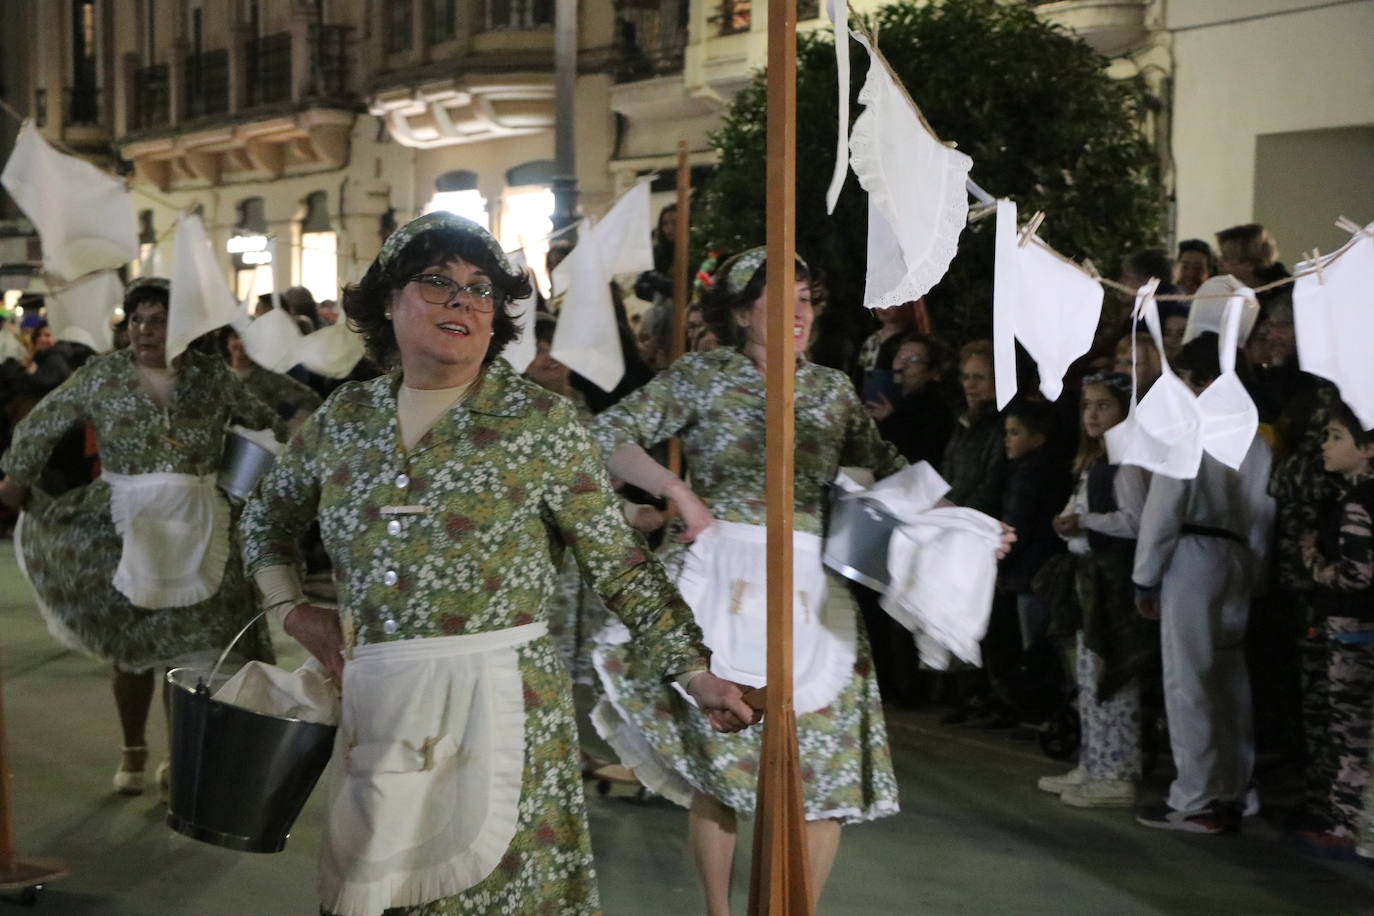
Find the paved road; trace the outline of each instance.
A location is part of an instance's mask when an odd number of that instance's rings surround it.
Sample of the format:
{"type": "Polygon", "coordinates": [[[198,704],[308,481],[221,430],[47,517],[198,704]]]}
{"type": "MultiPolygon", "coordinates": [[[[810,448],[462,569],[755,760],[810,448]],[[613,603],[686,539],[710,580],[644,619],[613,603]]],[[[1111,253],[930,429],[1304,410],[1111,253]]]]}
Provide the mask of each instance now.
{"type": "MultiPolygon", "coordinates": [[[[1374,913],[1374,867],[1309,861],[1288,849],[1262,817],[1249,819],[1241,837],[1194,837],[1137,828],[1127,812],[1081,812],[1033,789],[1035,778],[1059,768],[1032,749],[998,738],[934,725],[934,714],[894,712],[889,717],[903,806],[901,815],[847,831],[822,913],[837,916],[888,914],[1201,914],[1374,913]]],[[[70,916],[314,914],[313,867],[320,815],[319,792],[305,810],[286,851],[276,855],[238,854],[188,840],[164,828],[162,808],[153,797],[124,798],[109,791],[119,743],[105,665],[61,648],[47,635],[15,568],[10,544],[0,542],[0,646],[20,852],[65,857],[73,874],[44,891],[34,912],[70,916]]],[[[614,793],[609,797],[590,796],[589,811],[607,916],[671,916],[700,913],[686,849],[684,813],[663,802],[640,804],[614,793]]],[[[740,863],[737,913],[745,912],[747,872],[740,863]]],[[[154,748],[164,741],[160,716],[155,716],[154,748]]]]}

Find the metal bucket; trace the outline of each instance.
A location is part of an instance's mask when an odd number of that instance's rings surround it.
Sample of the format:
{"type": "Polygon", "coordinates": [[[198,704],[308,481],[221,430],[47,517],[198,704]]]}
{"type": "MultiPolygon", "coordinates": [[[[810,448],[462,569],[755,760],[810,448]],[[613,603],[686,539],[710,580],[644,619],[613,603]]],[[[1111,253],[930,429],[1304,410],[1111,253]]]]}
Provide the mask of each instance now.
{"type": "Polygon", "coordinates": [[[270,450],[236,432],[230,432],[227,438],[222,465],[218,478],[218,485],[228,495],[242,502],[247,500],[257,482],[272,467],[275,457],[270,450]]]}
{"type": "Polygon", "coordinates": [[[197,668],[176,668],[167,673],[164,694],[167,703],[171,750],[170,787],[167,823],[174,831],[211,844],[241,851],[270,853],[282,851],[294,822],[330,758],[337,727],[259,713],[214,700],[212,695],[229,677],[197,668]]]}
{"type": "Polygon", "coordinates": [[[884,591],[890,582],[887,567],[888,543],[893,532],[901,523],[878,503],[864,497],[844,493],[832,488],[823,554],[823,563],[844,577],[878,591],[884,591]]]}

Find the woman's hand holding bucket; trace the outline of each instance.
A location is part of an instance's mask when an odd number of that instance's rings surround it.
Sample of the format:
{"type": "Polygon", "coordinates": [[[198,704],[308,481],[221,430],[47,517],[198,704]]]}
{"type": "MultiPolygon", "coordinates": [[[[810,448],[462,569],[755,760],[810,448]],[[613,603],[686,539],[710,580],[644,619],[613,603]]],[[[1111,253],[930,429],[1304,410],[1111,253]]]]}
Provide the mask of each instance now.
{"type": "Polygon", "coordinates": [[[286,633],[294,638],[322,664],[329,676],[341,690],[344,667],[344,641],[337,611],[307,603],[296,606],[284,617],[283,626],[286,633]]]}

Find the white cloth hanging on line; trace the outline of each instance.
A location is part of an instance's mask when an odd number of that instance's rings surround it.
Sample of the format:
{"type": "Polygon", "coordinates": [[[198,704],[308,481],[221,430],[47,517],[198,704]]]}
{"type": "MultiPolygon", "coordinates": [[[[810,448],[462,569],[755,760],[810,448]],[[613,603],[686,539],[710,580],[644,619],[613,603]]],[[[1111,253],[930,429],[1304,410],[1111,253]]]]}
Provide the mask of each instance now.
{"type": "Polygon", "coordinates": [[[93,271],[117,268],[139,257],[139,245],[133,207],[123,181],[78,158],[58,152],[43,139],[30,120],[24,121],[0,181],[37,229],[42,245],[45,270],[71,281],[93,271]]]}
{"type": "Polygon", "coordinates": [[[838,123],[836,157],[831,181],[826,193],[826,213],[832,215],[849,170],[849,106],[850,68],[848,36],[848,0],[827,0],[826,9],[834,30],[838,92],[838,123]]]}
{"type": "Polygon", "coordinates": [[[860,184],[869,194],[867,273],[863,305],[869,308],[893,307],[920,298],[942,279],[957,250],[957,240],[967,220],[968,202],[966,183],[973,159],[943,144],[925,125],[917,109],[893,76],[886,60],[864,35],[852,33],[870,54],[869,72],[858,99],[866,108],[855,121],[850,140],[850,162],[860,184]]]}
{"type": "Polygon", "coordinates": [[[1225,311],[1232,297],[1241,296],[1243,300],[1238,339],[1243,342],[1248,339],[1258,319],[1260,308],[1252,290],[1231,275],[1219,275],[1208,279],[1197,290],[1188,310],[1188,319],[1182,342],[1187,343],[1202,333],[1209,331],[1220,334],[1225,311]]]}
{"type": "Polygon", "coordinates": [[[1071,363],[1091,348],[1101,311],[1103,292],[1101,285],[1079,268],[1052,252],[1033,236],[1022,246],[1017,231],[1017,209],[1013,200],[997,200],[994,288],[994,353],[997,406],[1000,411],[1015,396],[1017,388],[1014,339],[1019,339],[1039,368],[1040,389],[1049,401],[1057,400],[1063,390],[1063,378],[1071,363]]]}
{"type": "Polygon", "coordinates": [[[1250,291],[1244,288],[1225,302],[1221,310],[1221,332],[1218,336],[1218,354],[1221,373],[1198,397],[1173,371],[1164,355],[1161,327],[1154,292],[1159,281],[1153,279],[1138,291],[1134,316],[1142,316],[1160,354],[1161,376],[1139,402],[1133,379],[1130,413],[1123,422],[1108,430],[1105,437],[1111,463],[1130,464],[1176,479],[1191,479],[1197,476],[1203,450],[1231,468],[1238,469],[1249,449],[1258,427],[1258,412],[1235,371],[1235,351],[1250,291]]]}
{"type": "Polygon", "coordinates": [[[1294,294],[1294,317],[1299,363],[1303,370],[1327,379],[1336,384],[1343,399],[1366,428],[1374,428],[1374,342],[1374,314],[1371,310],[1371,292],[1374,288],[1374,223],[1370,223],[1333,254],[1298,264],[1294,294]],[[1315,273],[1318,262],[1322,268],[1319,274],[1315,273]]]}
{"type": "Polygon", "coordinates": [[[653,269],[653,262],[649,197],[649,181],[646,177],[624,194],[597,225],[584,220],[578,230],[578,243],[553,272],[552,285],[555,292],[565,292],[550,355],[608,392],[614,389],[625,373],[624,358],[609,284],[616,274],[653,269]]]}
{"type": "Polygon", "coordinates": [[[57,339],[74,341],[85,344],[100,353],[109,351],[113,345],[112,321],[115,307],[123,300],[124,285],[113,270],[103,270],[85,277],[50,294],[47,307],[47,319],[57,339]]]}
{"type": "Polygon", "coordinates": [[[191,213],[179,218],[174,251],[169,299],[166,357],[169,363],[183,352],[191,341],[203,334],[239,320],[243,313],[229,286],[212,250],[200,218],[191,213]]]}
{"type": "Polygon", "coordinates": [[[273,372],[284,373],[300,362],[300,347],[303,336],[295,320],[285,309],[273,307],[252,321],[239,332],[247,355],[260,366],[273,372]]]}

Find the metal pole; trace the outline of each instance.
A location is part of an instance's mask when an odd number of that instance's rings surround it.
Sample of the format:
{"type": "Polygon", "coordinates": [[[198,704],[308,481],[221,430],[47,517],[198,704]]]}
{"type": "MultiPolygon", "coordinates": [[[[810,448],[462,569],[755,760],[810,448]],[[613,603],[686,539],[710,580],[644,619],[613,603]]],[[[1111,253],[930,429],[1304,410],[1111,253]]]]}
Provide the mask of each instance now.
{"type": "Polygon", "coordinates": [[[554,197],[553,228],[559,231],[577,220],[577,185],[574,128],[574,97],[577,72],[578,14],[577,0],[556,0],[555,13],[555,172],[552,183],[554,197]]]}

